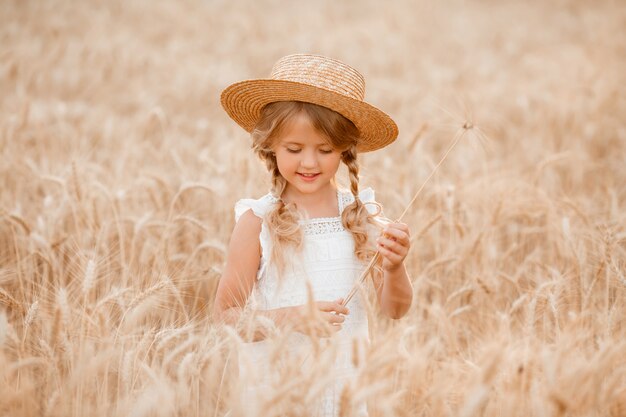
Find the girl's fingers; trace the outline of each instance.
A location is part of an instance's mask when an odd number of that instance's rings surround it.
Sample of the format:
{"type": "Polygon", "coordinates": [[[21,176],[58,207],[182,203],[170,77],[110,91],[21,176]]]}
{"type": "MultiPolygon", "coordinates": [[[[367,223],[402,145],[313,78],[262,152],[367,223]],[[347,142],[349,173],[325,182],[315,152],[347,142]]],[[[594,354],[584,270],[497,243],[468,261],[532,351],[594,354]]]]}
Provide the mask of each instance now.
{"type": "Polygon", "coordinates": [[[387,227],[382,233],[381,237],[386,238],[392,239],[401,243],[405,246],[410,245],[410,236],[407,230],[397,229],[399,228],[387,227]]]}
{"type": "Polygon", "coordinates": [[[408,251],[408,247],[401,243],[387,238],[379,238],[377,241],[379,245],[393,252],[405,256],[408,251]]]}
{"type": "Polygon", "coordinates": [[[410,248],[410,238],[408,226],[402,223],[391,223],[384,229],[382,234],[377,240],[377,249],[386,260],[393,265],[397,265],[403,262],[410,248]]]}
{"type": "Polygon", "coordinates": [[[402,261],[407,255],[409,250],[409,246],[386,238],[379,238],[377,241],[377,250],[383,254],[380,249],[385,249],[391,253],[398,255],[402,261]]]}
{"type": "Polygon", "coordinates": [[[320,310],[326,312],[333,312],[341,314],[349,314],[349,311],[347,307],[343,306],[340,302],[336,301],[321,301],[316,303],[320,310]]]}
{"type": "Polygon", "coordinates": [[[342,305],[340,302],[335,301],[331,303],[331,307],[329,311],[334,312],[338,314],[348,314],[349,312],[348,308],[342,305]]]}
{"type": "Polygon", "coordinates": [[[344,322],[345,321],[345,317],[343,315],[330,313],[324,313],[324,318],[328,323],[335,324],[339,324],[344,322]]]}
{"type": "Polygon", "coordinates": [[[403,223],[390,223],[384,228],[383,232],[385,232],[389,231],[393,233],[397,232],[407,234],[405,235],[410,236],[410,231],[409,226],[403,223]]]}
{"type": "Polygon", "coordinates": [[[326,312],[328,311],[332,311],[334,303],[336,302],[326,301],[319,301],[316,303],[319,310],[322,311],[326,312]]]}
{"type": "Polygon", "coordinates": [[[378,249],[382,256],[385,258],[394,265],[396,265],[400,263],[404,260],[404,256],[399,255],[395,253],[384,247],[379,247],[378,249]]]}

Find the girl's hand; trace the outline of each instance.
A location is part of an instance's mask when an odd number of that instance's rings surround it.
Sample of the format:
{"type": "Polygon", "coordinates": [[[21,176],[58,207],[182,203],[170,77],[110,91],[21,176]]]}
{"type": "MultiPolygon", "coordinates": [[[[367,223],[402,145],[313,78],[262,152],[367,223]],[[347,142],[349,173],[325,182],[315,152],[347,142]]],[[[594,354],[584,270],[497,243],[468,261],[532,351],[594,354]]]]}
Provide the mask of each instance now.
{"type": "Polygon", "coordinates": [[[409,251],[410,247],[410,231],[407,224],[402,223],[389,223],[383,230],[380,237],[377,240],[377,249],[380,253],[383,259],[382,268],[387,271],[391,271],[395,270],[401,266],[409,251]]]}
{"type": "Polygon", "coordinates": [[[348,308],[342,305],[342,298],[334,301],[320,301],[314,302],[313,306],[303,305],[288,308],[291,309],[293,330],[302,333],[317,337],[328,337],[340,330],[345,319],[344,315],[350,314],[348,308]]]}

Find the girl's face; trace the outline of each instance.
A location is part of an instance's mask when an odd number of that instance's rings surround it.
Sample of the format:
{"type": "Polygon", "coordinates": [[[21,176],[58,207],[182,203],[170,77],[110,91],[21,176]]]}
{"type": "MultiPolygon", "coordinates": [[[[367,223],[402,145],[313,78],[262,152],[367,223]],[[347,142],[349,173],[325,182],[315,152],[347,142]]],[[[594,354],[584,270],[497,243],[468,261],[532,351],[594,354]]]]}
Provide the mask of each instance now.
{"type": "Polygon", "coordinates": [[[331,147],[325,136],[316,131],[306,114],[300,113],[288,122],[277,139],[273,148],[276,156],[278,170],[288,183],[285,191],[294,192],[302,194],[313,194],[329,186],[337,171],[341,160],[341,152],[331,147]]]}

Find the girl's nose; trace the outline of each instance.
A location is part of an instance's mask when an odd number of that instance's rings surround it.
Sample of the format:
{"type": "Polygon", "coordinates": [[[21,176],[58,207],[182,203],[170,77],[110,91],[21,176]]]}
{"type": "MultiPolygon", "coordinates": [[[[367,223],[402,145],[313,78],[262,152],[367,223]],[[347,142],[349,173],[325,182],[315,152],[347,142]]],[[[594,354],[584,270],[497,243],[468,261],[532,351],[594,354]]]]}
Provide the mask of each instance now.
{"type": "Polygon", "coordinates": [[[302,167],[307,168],[312,168],[317,166],[317,158],[315,154],[315,152],[303,152],[301,163],[302,167]]]}

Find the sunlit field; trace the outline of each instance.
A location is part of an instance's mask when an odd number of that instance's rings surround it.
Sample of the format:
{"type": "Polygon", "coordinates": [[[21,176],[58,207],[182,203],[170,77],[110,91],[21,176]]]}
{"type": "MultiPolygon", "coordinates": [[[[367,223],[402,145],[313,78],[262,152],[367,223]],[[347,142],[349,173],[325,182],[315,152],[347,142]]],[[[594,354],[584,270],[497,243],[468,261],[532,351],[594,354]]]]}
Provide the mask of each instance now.
{"type": "MultiPolygon", "coordinates": [[[[225,115],[218,102],[221,90],[234,81],[267,76],[280,56],[298,52],[318,53],[337,58],[361,70],[367,82],[366,99],[394,117],[401,132],[394,145],[361,157],[361,187],[372,186],[388,218],[398,218],[455,138],[462,137],[404,217],[413,234],[412,249],[406,261],[416,291],[410,312],[399,321],[385,319],[370,305],[370,345],[355,345],[357,373],[341,394],[341,416],[353,416],[358,402],[368,399],[369,416],[626,416],[626,3],[618,1],[472,1],[170,1],[69,1],[5,0],[0,5],[0,416],[305,416],[316,395],[332,378],[332,340],[322,340],[312,367],[281,361],[280,333],[276,337],[273,366],[280,367],[280,377],[265,395],[250,396],[244,387],[255,374],[254,363],[240,376],[237,359],[244,345],[236,329],[218,324],[211,315],[213,297],[223,268],[237,199],[263,196],[269,189],[269,174],[252,153],[248,135],[225,115]]],[[[339,181],[348,184],[344,169],[339,181]]]]}

